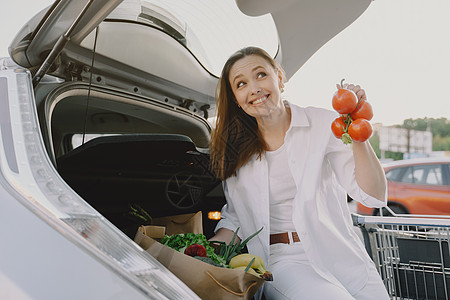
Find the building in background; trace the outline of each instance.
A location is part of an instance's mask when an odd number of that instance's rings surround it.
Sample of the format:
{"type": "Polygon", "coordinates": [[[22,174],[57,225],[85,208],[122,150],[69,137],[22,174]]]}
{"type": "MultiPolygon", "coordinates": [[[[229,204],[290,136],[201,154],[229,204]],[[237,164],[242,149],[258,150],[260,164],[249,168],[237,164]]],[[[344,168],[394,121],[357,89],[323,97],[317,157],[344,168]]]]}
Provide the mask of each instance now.
{"type": "Polygon", "coordinates": [[[427,157],[431,156],[432,150],[432,141],[433,137],[432,133],[429,129],[426,131],[420,131],[407,128],[387,127],[380,126],[378,129],[380,140],[379,146],[381,151],[381,160],[385,159],[385,151],[402,152],[404,159],[420,157],[427,157]]]}

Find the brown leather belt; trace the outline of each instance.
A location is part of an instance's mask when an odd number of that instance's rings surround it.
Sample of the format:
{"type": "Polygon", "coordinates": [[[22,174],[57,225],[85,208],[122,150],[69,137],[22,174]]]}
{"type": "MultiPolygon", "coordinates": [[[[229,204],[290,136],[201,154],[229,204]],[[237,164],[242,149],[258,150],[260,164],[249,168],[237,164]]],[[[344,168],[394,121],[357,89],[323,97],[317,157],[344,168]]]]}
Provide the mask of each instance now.
{"type": "MultiPolygon", "coordinates": [[[[288,232],[283,232],[285,233],[271,234],[270,237],[270,245],[280,243],[289,244],[290,242],[288,234],[288,232]]],[[[297,233],[296,232],[292,232],[292,238],[293,242],[300,242],[300,239],[297,233]]]]}

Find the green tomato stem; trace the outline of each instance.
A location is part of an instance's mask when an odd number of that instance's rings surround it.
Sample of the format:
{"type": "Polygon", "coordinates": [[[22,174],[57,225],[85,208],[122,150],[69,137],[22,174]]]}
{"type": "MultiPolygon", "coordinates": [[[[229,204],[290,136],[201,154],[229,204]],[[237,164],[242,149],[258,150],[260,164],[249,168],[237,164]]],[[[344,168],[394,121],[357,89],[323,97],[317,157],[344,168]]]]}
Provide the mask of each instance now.
{"type": "Polygon", "coordinates": [[[347,115],[342,115],[342,116],[344,119],[344,124],[346,125],[344,129],[345,134],[346,133],[348,132],[348,128],[352,122],[353,121],[350,114],[345,114],[347,115]]]}
{"type": "Polygon", "coordinates": [[[342,140],[344,144],[351,144],[352,142],[352,140],[349,134],[347,132],[343,134],[341,138],[341,140],[342,140]]]}

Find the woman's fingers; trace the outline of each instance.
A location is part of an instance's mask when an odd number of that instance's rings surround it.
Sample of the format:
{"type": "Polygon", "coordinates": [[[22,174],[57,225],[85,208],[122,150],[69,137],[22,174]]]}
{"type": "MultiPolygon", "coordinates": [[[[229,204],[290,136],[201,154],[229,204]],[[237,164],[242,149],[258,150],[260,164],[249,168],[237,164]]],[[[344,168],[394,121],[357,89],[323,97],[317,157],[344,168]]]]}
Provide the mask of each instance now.
{"type": "Polygon", "coordinates": [[[356,94],[359,100],[366,100],[366,95],[364,90],[362,89],[361,89],[357,91],[356,94]]]}
{"type": "MultiPolygon", "coordinates": [[[[361,100],[367,100],[367,98],[364,89],[361,88],[360,85],[357,85],[345,83],[342,87],[342,88],[346,89],[351,90],[356,94],[358,99],[361,100]]],[[[336,84],[337,88],[340,89],[341,87],[341,85],[340,84],[336,84]]]]}
{"type": "Polygon", "coordinates": [[[344,88],[351,90],[357,95],[358,99],[362,99],[366,100],[366,95],[364,89],[361,88],[360,85],[348,84],[344,84],[344,88]]]}

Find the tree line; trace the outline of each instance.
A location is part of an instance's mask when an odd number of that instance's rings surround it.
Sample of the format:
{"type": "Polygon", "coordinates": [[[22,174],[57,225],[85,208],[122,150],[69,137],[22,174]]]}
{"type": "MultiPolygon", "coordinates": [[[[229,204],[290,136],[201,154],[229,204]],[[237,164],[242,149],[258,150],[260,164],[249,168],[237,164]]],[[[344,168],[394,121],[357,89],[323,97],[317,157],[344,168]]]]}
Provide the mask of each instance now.
{"type": "MultiPolygon", "coordinates": [[[[394,127],[403,128],[422,131],[430,130],[433,136],[432,145],[432,151],[450,151],[450,121],[445,118],[437,118],[439,119],[430,118],[410,119],[403,120],[403,124],[399,125],[395,125],[394,127]]],[[[370,142],[376,153],[379,158],[381,157],[381,152],[379,148],[379,137],[378,132],[374,132],[374,133],[370,139],[370,142]]],[[[403,157],[403,153],[389,151],[385,151],[385,158],[391,158],[395,160],[402,159],[403,157]]]]}

